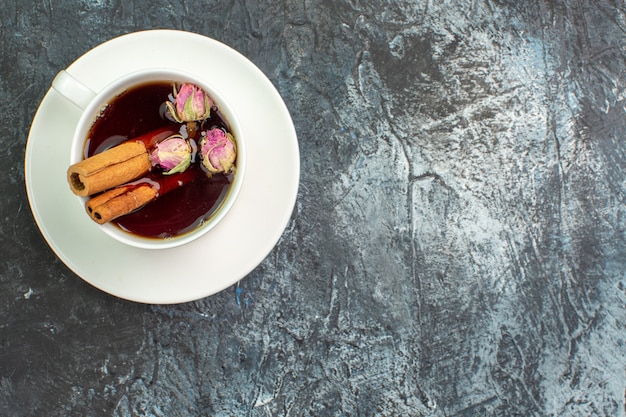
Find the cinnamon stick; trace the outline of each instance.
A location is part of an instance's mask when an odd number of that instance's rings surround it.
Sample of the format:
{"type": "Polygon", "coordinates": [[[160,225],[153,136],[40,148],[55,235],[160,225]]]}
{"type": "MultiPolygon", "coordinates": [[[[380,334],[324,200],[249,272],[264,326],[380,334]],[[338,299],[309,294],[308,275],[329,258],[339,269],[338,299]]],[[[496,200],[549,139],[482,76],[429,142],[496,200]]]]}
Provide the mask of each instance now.
{"type": "Polygon", "coordinates": [[[142,207],[157,198],[158,192],[156,188],[147,183],[139,185],[131,185],[114,188],[99,195],[89,200],[86,204],[87,212],[91,218],[99,224],[103,224],[123,215],[131,212],[142,207]]]}
{"type": "Polygon", "coordinates": [[[149,150],[157,143],[176,132],[170,128],[161,128],[122,143],[107,150],[92,156],[70,166],[67,172],[68,182],[73,193],[80,196],[89,196],[118,186],[137,179],[147,174],[151,168],[149,157],[149,150]]]}
{"type": "Polygon", "coordinates": [[[109,190],[90,199],[86,204],[86,211],[93,220],[99,224],[103,224],[130,213],[155,200],[160,196],[165,194],[172,190],[187,184],[192,180],[193,176],[188,170],[182,173],[169,176],[160,176],[152,178],[144,178],[134,183],[123,185],[109,190]]]}
{"type": "Polygon", "coordinates": [[[146,174],[151,168],[148,151],[142,142],[126,142],[70,166],[67,173],[71,190],[78,196],[88,196],[136,179],[146,174]]]}

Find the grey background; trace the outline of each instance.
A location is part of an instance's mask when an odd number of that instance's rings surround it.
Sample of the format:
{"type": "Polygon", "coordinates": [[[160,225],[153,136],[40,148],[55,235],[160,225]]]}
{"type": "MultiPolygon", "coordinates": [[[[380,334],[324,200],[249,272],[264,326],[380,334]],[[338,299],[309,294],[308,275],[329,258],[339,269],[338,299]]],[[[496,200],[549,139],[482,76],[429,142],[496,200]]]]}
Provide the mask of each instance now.
{"type": "Polygon", "coordinates": [[[625,416],[626,331],[626,142],[626,14],[624,1],[537,0],[529,1],[287,0],[283,1],[11,0],[0,2],[0,156],[3,167],[0,193],[0,416],[625,416]],[[92,47],[121,34],[152,28],[182,29],[210,36],[236,48],[262,69],[281,93],[292,115],[299,137],[302,173],[297,205],[286,231],[271,254],[236,286],[198,302],[169,306],[142,305],[116,299],[93,288],[72,273],[52,254],[34,223],[25,193],[23,156],[30,123],[54,75],[92,47]]]}

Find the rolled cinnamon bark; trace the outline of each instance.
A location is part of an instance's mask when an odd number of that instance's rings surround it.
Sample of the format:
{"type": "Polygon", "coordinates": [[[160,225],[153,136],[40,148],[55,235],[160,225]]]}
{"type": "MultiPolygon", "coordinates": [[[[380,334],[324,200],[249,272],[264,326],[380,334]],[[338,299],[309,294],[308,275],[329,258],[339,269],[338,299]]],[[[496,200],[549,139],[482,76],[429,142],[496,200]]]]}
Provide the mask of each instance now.
{"type": "Polygon", "coordinates": [[[152,178],[143,178],[133,183],[120,186],[109,190],[90,199],[86,204],[86,211],[93,220],[99,224],[103,224],[141,208],[159,197],[175,189],[183,186],[192,181],[193,174],[188,170],[182,173],[176,174],[169,176],[160,176],[152,178]]]}
{"type": "Polygon", "coordinates": [[[128,182],[136,179],[148,173],[151,167],[148,151],[142,142],[125,142],[108,150],[81,161],[69,167],[67,174],[71,190],[78,196],[88,196],[128,182]]]}
{"type": "Polygon", "coordinates": [[[147,174],[151,168],[149,153],[151,147],[175,132],[169,127],[161,128],[125,142],[83,160],[69,167],[67,173],[68,182],[73,193],[79,196],[89,196],[135,180],[147,174]]]}
{"type": "Polygon", "coordinates": [[[142,183],[118,187],[105,192],[89,200],[86,204],[87,212],[91,218],[99,224],[103,224],[142,207],[158,197],[158,188],[148,183],[142,183]]]}

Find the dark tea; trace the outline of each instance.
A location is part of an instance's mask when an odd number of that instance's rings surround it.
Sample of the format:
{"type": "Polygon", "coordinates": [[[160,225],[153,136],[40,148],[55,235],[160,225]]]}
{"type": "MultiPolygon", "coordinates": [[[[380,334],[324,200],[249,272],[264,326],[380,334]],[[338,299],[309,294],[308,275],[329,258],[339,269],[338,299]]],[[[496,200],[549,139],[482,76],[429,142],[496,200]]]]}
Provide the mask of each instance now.
{"type": "MultiPolygon", "coordinates": [[[[175,133],[179,133],[194,143],[199,140],[201,130],[217,128],[230,133],[230,127],[217,108],[213,106],[209,117],[196,125],[176,123],[168,118],[165,102],[173,96],[173,83],[168,81],[141,84],[119,95],[104,108],[101,114],[90,129],[85,149],[85,158],[95,155],[121,143],[159,129],[170,129],[175,133]]],[[[194,229],[208,219],[220,206],[230,189],[234,174],[208,175],[201,165],[193,162],[185,172],[185,186],[176,187],[138,210],[117,218],[111,222],[125,231],[148,238],[165,238],[178,236],[194,229]]],[[[151,175],[162,175],[158,173],[152,173],[145,179],[149,181],[151,175]]],[[[172,180],[177,180],[174,173],[172,180]]],[[[194,158],[201,157],[194,154],[194,158]]]]}

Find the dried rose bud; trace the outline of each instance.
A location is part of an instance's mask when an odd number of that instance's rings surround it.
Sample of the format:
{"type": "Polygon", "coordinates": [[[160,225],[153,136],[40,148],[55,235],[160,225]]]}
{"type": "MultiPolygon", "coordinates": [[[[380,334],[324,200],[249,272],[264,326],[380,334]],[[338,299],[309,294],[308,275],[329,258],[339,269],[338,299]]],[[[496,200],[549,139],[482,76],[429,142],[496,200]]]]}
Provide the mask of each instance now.
{"type": "Polygon", "coordinates": [[[166,104],[170,114],[174,120],[180,123],[186,122],[201,121],[208,118],[213,104],[211,98],[202,89],[195,85],[186,83],[181,86],[178,91],[174,85],[174,103],[168,101],[166,104]]]}
{"type": "Polygon", "coordinates": [[[158,166],[163,169],[163,175],[168,175],[185,171],[190,166],[192,157],[192,147],[189,142],[180,135],[176,134],[169,137],[158,143],[150,154],[150,160],[153,166],[158,166]]]}
{"type": "Polygon", "coordinates": [[[233,168],[236,157],[236,146],[235,141],[232,135],[218,128],[214,128],[207,131],[203,132],[200,144],[200,151],[203,165],[211,174],[216,173],[224,173],[228,172],[233,168]]]}

